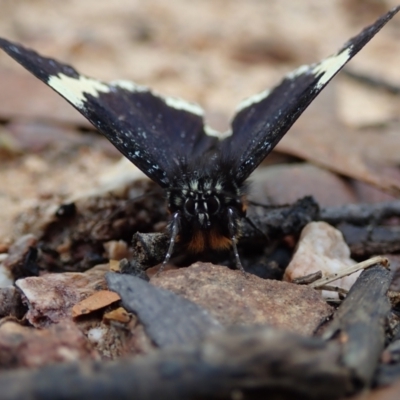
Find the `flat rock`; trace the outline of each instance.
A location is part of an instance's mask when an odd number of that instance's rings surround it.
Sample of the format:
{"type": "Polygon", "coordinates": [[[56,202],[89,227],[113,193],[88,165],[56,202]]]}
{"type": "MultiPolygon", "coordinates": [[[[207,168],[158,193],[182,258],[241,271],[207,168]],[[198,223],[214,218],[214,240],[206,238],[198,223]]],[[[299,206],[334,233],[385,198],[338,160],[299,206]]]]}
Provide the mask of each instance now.
{"type": "Polygon", "coordinates": [[[97,266],[83,273],[73,273],[51,274],[44,275],[40,277],[29,277],[17,280],[16,285],[22,292],[25,297],[28,307],[28,311],[26,315],[27,320],[35,327],[45,327],[65,319],[72,319],[72,309],[74,305],[98,291],[107,288],[104,274],[108,271],[108,264],[97,266]]]}
{"type": "Polygon", "coordinates": [[[224,326],[239,325],[267,324],[301,334],[310,335],[332,314],[332,308],[325,302],[317,291],[308,287],[274,280],[265,280],[252,275],[244,275],[239,271],[207,263],[195,263],[189,267],[176,270],[170,270],[152,278],[151,283],[180,295],[206,309],[224,326]]]}
{"type": "Polygon", "coordinates": [[[164,347],[174,345],[181,345],[195,341],[202,340],[208,334],[212,332],[218,331],[222,328],[219,322],[210,315],[208,311],[193,302],[189,301],[182,296],[177,295],[169,291],[153,285],[144,280],[137,277],[124,274],[118,274],[109,272],[106,277],[109,288],[115,291],[121,297],[122,303],[125,309],[136,314],[152,341],[160,347],[164,347]]]}
{"type": "Polygon", "coordinates": [[[99,358],[98,354],[92,347],[78,327],[71,321],[64,321],[47,329],[40,330],[25,326],[13,321],[6,321],[0,327],[0,369],[7,369],[21,367],[38,367],[52,363],[68,362],[79,361],[85,359],[95,359],[99,358]]]}

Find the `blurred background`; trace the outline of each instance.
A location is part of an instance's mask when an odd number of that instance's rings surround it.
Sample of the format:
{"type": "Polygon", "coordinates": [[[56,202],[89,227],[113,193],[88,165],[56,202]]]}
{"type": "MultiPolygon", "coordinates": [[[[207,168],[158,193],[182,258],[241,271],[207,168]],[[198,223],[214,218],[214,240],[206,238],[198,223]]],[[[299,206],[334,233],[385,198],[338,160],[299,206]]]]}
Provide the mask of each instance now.
{"type": "MultiPolygon", "coordinates": [[[[160,0],[119,0],[114,2],[90,0],[83,1],[75,0],[1,0],[0,31],[1,36],[20,42],[41,52],[72,64],[85,74],[107,80],[120,78],[129,79],[151,86],[161,92],[199,102],[211,112],[232,113],[236,104],[242,99],[276,83],[284,73],[302,64],[316,61],[334,52],[348,39],[389,9],[397,4],[396,0],[334,0],[327,2],[308,0],[297,2],[286,0],[195,0],[191,1],[177,0],[167,2],[160,0]]],[[[351,67],[400,83],[398,68],[400,57],[400,21],[394,20],[352,62],[351,67]]],[[[14,62],[2,53],[0,57],[0,67],[23,73],[14,62]]]]}
{"type": "MultiPolygon", "coordinates": [[[[0,0],[0,36],[23,44],[43,54],[71,64],[83,74],[104,80],[127,79],[149,86],[162,94],[177,96],[199,103],[206,109],[208,122],[216,129],[225,130],[236,106],[241,100],[277,83],[284,74],[301,65],[315,62],[335,52],[350,38],[398,3],[394,0],[304,0],[297,2],[290,0],[171,0],[118,0],[113,2],[97,0],[0,0]]],[[[104,141],[94,142],[90,126],[78,113],[1,51],[0,61],[0,217],[3,221],[0,231],[0,237],[8,238],[12,217],[39,199],[68,196],[78,188],[94,185],[100,173],[113,165],[119,155],[104,141]]],[[[399,144],[397,124],[400,108],[399,96],[340,74],[306,114],[300,131],[314,135],[325,130],[335,132],[323,143],[315,143],[305,135],[290,143],[286,137],[277,148],[282,153],[323,164],[326,152],[313,159],[322,144],[330,151],[340,141],[338,154],[342,154],[341,147],[353,146],[358,153],[373,149],[372,159],[379,165],[384,158],[394,164],[400,162],[398,151],[392,140],[399,144]],[[381,141],[382,133],[371,142],[362,141],[358,150],[359,139],[350,139],[350,132],[385,126],[392,127],[385,134],[391,141],[381,141]],[[314,155],[308,156],[300,151],[305,148],[314,155]],[[378,148],[376,144],[385,142],[386,147],[378,148]]],[[[350,63],[349,70],[383,81],[396,88],[400,85],[400,17],[395,18],[350,63]]],[[[336,158],[325,166],[343,174],[350,166],[345,164],[339,172],[336,168],[343,160],[336,158]]],[[[364,164],[356,178],[367,171],[364,164]]]]}

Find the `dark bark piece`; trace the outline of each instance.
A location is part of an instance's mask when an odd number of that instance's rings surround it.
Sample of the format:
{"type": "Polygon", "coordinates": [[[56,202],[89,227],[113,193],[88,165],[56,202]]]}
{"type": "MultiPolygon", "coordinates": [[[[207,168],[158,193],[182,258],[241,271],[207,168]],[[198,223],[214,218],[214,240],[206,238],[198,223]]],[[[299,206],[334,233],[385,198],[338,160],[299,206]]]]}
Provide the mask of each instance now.
{"type": "Polygon", "coordinates": [[[335,207],[322,208],[320,212],[320,219],[328,223],[337,227],[343,234],[351,250],[352,255],[358,257],[366,257],[380,253],[390,253],[400,251],[400,228],[397,226],[378,226],[378,224],[388,218],[400,216],[400,201],[390,201],[373,204],[351,204],[335,207]]]}
{"type": "MultiPolygon", "coordinates": [[[[283,207],[268,209],[262,217],[251,216],[251,220],[255,226],[269,238],[279,239],[287,235],[299,233],[306,224],[319,219],[319,205],[312,196],[307,196],[296,201],[293,205],[283,207]]],[[[248,224],[244,224],[243,229],[243,238],[252,237],[256,234],[261,234],[248,224]]]]}
{"type": "Polygon", "coordinates": [[[385,342],[385,320],[390,310],[390,304],[386,294],[389,288],[391,280],[391,272],[382,266],[375,266],[362,273],[335,314],[332,322],[324,333],[324,338],[337,338],[343,347],[342,364],[352,371],[355,385],[361,387],[370,386],[385,342]]]}
{"type": "Polygon", "coordinates": [[[243,399],[326,399],[337,399],[354,390],[351,379],[351,372],[340,364],[340,345],[335,342],[327,343],[317,338],[308,338],[265,327],[253,327],[241,330],[227,331],[211,336],[199,344],[161,351],[142,358],[120,360],[116,362],[97,362],[52,366],[36,370],[18,370],[0,375],[1,399],[6,400],[32,400],[49,398],[53,400],[110,399],[116,400],[179,399],[231,399],[234,392],[241,394],[243,399]]]}
{"type": "Polygon", "coordinates": [[[375,384],[379,386],[387,385],[391,384],[396,381],[400,379],[400,341],[399,339],[392,342],[385,350],[381,358],[382,362],[378,370],[376,375],[375,384]]]}
{"type": "MultiPolygon", "coordinates": [[[[385,349],[381,357],[381,363],[375,377],[375,384],[378,386],[384,386],[389,385],[400,379],[400,323],[400,318],[397,311],[392,311],[388,322],[389,330],[387,339],[388,341],[392,340],[390,344],[385,349]]],[[[398,311],[398,304],[397,302],[399,293],[394,293],[389,291],[389,297],[393,307],[393,296],[395,296],[396,303],[394,306],[398,311]]]]}
{"type": "MultiPolygon", "coordinates": [[[[304,197],[289,207],[279,208],[269,210],[261,217],[251,218],[256,226],[269,238],[279,239],[286,235],[298,233],[310,221],[324,221],[337,227],[343,234],[351,250],[353,256],[366,257],[380,253],[390,253],[400,251],[400,226],[377,226],[384,220],[393,217],[400,217],[400,201],[393,201],[374,204],[350,204],[337,207],[329,207],[319,210],[316,202],[310,197],[304,197]]],[[[261,234],[245,224],[243,231],[243,237],[253,239],[261,234]]]]}
{"type": "MultiPolygon", "coordinates": [[[[298,233],[310,221],[324,221],[337,227],[343,234],[353,256],[366,257],[380,253],[390,253],[400,251],[400,228],[396,226],[377,226],[385,219],[400,216],[400,201],[394,201],[375,204],[351,204],[338,207],[329,207],[318,210],[318,206],[312,198],[306,197],[293,204],[291,207],[278,208],[266,211],[262,217],[251,218],[255,224],[267,237],[280,238],[285,235],[298,233]]],[[[243,230],[244,238],[250,238],[253,242],[255,237],[259,237],[260,233],[246,225],[243,230]]]]}
{"type": "Polygon", "coordinates": [[[137,232],[132,239],[132,246],[134,250],[135,257],[134,261],[131,261],[132,265],[121,271],[124,272],[130,272],[130,269],[136,269],[142,267],[144,270],[160,263],[164,260],[168,249],[169,241],[169,233],[141,233],[137,232]]]}
{"type": "Polygon", "coordinates": [[[400,216],[400,201],[392,201],[388,202],[383,202],[375,204],[349,204],[337,207],[330,207],[322,208],[320,212],[320,219],[333,225],[337,225],[343,222],[359,225],[363,225],[370,224],[372,220],[377,223],[383,220],[383,219],[395,216],[400,216]]]}
{"type": "Polygon", "coordinates": [[[368,257],[377,254],[387,254],[400,251],[400,226],[372,226],[368,224],[362,227],[343,223],[336,227],[342,232],[347,244],[349,245],[352,255],[356,257],[368,257]]]}
{"type": "Polygon", "coordinates": [[[139,278],[129,275],[124,274],[108,273],[106,277],[109,288],[120,295],[124,308],[138,315],[139,320],[143,324],[148,335],[159,347],[165,347],[173,345],[181,345],[200,340],[204,338],[206,334],[222,329],[221,324],[204,309],[196,304],[167,290],[156,287],[139,278]]]}

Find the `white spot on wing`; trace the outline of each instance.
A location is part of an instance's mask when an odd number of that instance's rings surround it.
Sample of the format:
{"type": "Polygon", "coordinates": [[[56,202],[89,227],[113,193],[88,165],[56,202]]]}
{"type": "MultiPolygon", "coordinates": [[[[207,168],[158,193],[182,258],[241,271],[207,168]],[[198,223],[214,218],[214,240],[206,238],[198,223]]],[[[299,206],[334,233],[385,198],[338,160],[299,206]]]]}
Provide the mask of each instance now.
{"type": "Polygon", "coordinates": [[[302,65],[293,71],[289,73],[286,75],[286,79],[293,79],[310,71],[312,67],[313,66],[307,65],[302,65]]]}
{"type": "Polygon", "coordinates": [[[109,83],[112,84],[110,85],[117,87],[133,92],[144,92],[149,91],[149,88],[143,85],[136,84],[136,83],[131,81],[125,80],[116,80],[109,83]]]}
{"type": "Polygon", "coordinates": [[[222,140],[232,135],[232,131],[230,130],[224,131],[226,132],[221,132],[217,130],[214,129],[208,125],[205,125],[204,127],[204,131],[207,136],[216,137],[221,140],[222,140]]]}
{"type": "Polygon", "coordinates": [[[321,75],[316,86],[318,89],[327,83],[346,62],[350,59],[351,55],[352,45],[338,54],[331,56],[319,63],[313,68],[312,73],[316,75],[321,75]]]}
{"type": "Polygon", "coordinates": [[[206,135],[216,137],[220,137],[221,134],[222,133],[214,129],[208,125],[205,125],[204,128],[204,133],[205,131],[206,135]]]}
{"type": "Polygon", "coordinates": [[[100,92],[106,93],[110,92],[109,86],[97,80],[81,76],[77,78],[70,77],[64,74],[60,73],[57,75],[50,76],[47,84],[59,93],[74,105],[79,108],[83,106],[83,104],[86,100],[85,94],[89,94],[97,98],[100,92]]]}
{"type": "MultiPolygon", "coordinates": [[[[304,74],[312,74],[320,77],[315,87],[319,89],[326,84],[351,57],[352,46],[350,46],[339,53],[329,57],[315,65],[303,65],[286,75],[286,79],[294,79],[304,74]]],[[[254,104],[258,103],[267,98],[270,93],[270,90],[265,90],[240,102],[236,108],[236,113],[238,113],[244,109],[254,104]]]]}
{"type": "Polygon", "coordinates": [[[258,103],[266,98],[267,98],[270,93],[270,90],[265,90],[248,98],[239,103],[235,110],[236,112],[237,113],[250,106],[254,104],[258,103]]]}
{"type": "Polygon", "coordinates": [[[167,105],[173,108],[190,112],[199,116],[203,116],[204,114],[204,110],[198,105],[197,104],[188,102],[179,98],[171,97],[163,97],[163,98],[167,105]]]}

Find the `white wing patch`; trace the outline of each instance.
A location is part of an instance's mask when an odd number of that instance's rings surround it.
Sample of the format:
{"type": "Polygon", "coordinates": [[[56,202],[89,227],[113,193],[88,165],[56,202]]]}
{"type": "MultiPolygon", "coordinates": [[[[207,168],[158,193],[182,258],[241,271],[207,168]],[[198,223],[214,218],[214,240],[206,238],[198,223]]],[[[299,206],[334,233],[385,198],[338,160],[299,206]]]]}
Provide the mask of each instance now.
{"type": "MultiPolygon", "coordinates": [[[[317,64],[311,65],[304,65],[287,74],[284,79],[292,80],[302,75],[311,74],[317,76],[321,75],[315,86],[316,89],[319,89],[325,85],[351,57],[351,51],[353,46],[350,46],[339,53],[329,57],[317,64]]],[[[270,90],[265,90],[240,102],[236,108],[236,114],[242,110],[267,98],[270,93],[270,90]]]]}
{"type": "Polygon", "coordinates": [[[216,137],[221,140],[222,140],[232,135],[232,131],[230,130],[224,131],[226,132],[221,132],[213,128],[208,125],[204,125],[204,132],[207,136],[216,137]]]}
{"type": "Polygon", "coordinates": [[[158,97],[164,101],[167,105],[173,108],[190,112],[199,116],[204,116],[204,111],[198,104],[189,102],[176,97],[164,96],[154,91],[150,90],[150,88],[146,86],[137,84],[131,81],[122,80],[111,81],[110,85],[124,89],[133,92],[151,92],[154,96],[158,97]]]}
{"type": "Polygon", "coordinates": [[[116,80],[109,83],[111,84],[109,85],[113,86],[133,92],[145,92],[149,91],[149,88],[143,85],[140,85],[128,80],[116,80]]]}
{"type": "Polygon", "coordinates": [[[310,72],[312,66],[308,65],[303,65],[288,73],[285,77],[285,79],[293,79],[299,76],[310,72]]]}
{"type": "Polygon", "coordinates": [[[204,110],[197,104],[188,102],[179,98],[173,97],[167,97],[161,96],[159,97],[163,98],[167,105],[175,109],[187,111],[193,114],[195,114],[199,116],[203,116],[204,114],[204,110]]]}
{"type": "Polygon", "coordinates": [[[270,90],[265,90],[261,92],[247,98],[240,102],[236,108],[236,113],[237,113],[246,108],[267,98],[270,93],[270,90]]]}
{"type": "Polygon", "coordinates": [[[349,46],[348,48],[339,53],[327,58],[318,64],[311,70],[314,75],[321,75],[316,85],[316,88],[319,89],[329,81],[337,72],[351,57],[351,51],[353,46],[349,46]]]}
{"type": "Polygon", "coordinates": [[[73,104],[76,108],[82,108],[87,99],[85,94],[89,94],[97,98],[100,92],[106,93],[110,92],[109,86],[97,80],[81,76],[77,78],[70,77],[64,74],[60,73],[57,75],[50,76],[47,84],[73,104]]]}

